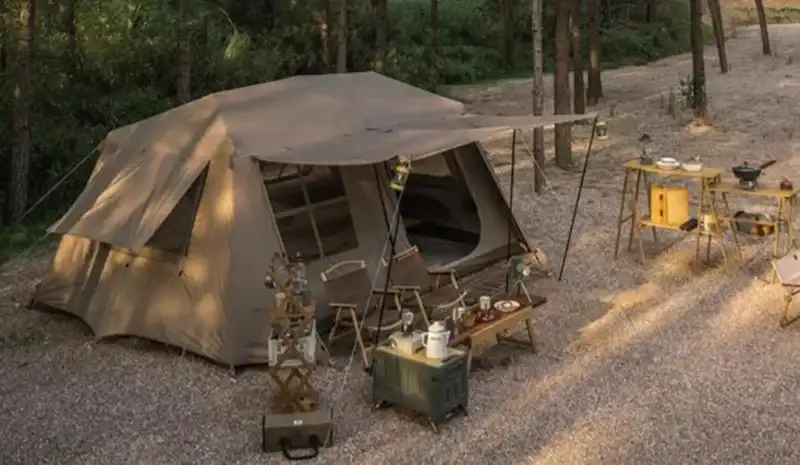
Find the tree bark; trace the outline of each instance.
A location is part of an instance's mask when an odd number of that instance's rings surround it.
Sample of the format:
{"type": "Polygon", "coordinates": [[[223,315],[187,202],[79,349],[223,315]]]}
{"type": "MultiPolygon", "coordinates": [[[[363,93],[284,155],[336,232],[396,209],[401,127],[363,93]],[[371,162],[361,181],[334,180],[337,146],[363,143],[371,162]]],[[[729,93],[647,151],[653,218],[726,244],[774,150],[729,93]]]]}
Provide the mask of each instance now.
{"type": "Polygon", "coordinates": [[[338,73],[347,73],[348,40],[347,19],[347,0],[338,0],[339,2],[337,37],[337,48],[336,71],[338,73]]]}
{"type": "MultiPolygon", "coordinates": [[[[532,51],[533,71],[532,104],[533,115],[538,116],[543,115],[544,107],[544,84],[543,61],[542,38],[542,0],[532,0],[532,51]]],[[[544,128],[540,127],[536,127],[533,131],[533,153],[535,165],[534,168],[534,189],[536,193],[541,193],[545,180],[543,171],[545,162],[544,149],[544,128]]]]}
{"type": "Polygon", "coordinates": [[[331,55],[331,39],[330,35],[331,27],[331,5],[330,0],[321,0],[320,9],[315,13],[315,18],[320,36],[321,48],[320,54],[324,69],[326,73],[331,71],[332,56],[331,55]]]}
{"type": "Polygon", "coordinates": [[[75,4],[76,0],[61,0],[59,4],[59,24],[61,32],[66,37],[68,46],[68,51],[70,55],[75,56],[77,51],[77,36],[75,12],[75,4]]]}
{"type": "Polygon", "coordinates": [[[601,5],[601,0],[589,0],[587,12],[589,60],[588,77],[587,102],[589,106],[597,105],[599,101],[603,96],[601,73],[600,13],[601,5]]]}
{"type": "Polygon", "coordinates": [[[12,114],[12,138],[11,167],[9,191],[9,218],[11,222],[18,221],[26,211],[28,199],[28,180],[30,168],[30,156],[31,148],[29,118],[29,111],[31,95],[31,77],[32,59],[35,34],[36,12],[36,0],[26,0],[21,6],[18,23],[20,30],[15,59],[15,84],[12,114]]]}
{"type": "Polygon", "coordinates": [[[571,13],[571,43],[573,70],[573,101],[574,113],[579,114],[586,114],[586,93],[584,77],[584,64],[582,51],[581,22],[581,8],[582,0],[574,0],[571,13]]]}
{"type": "Polygon", "coordinates": [[[179,0],[179,27],[178,50],[178,72],[176,86],[176,100],[179,105],[191,101],[191,78],[192,58],[190,18],[190,13],[189,0],[179,0]]]}
{"type": "Polygon", "coordinates": [[[692,101],[695,121],[699,123],[707,123],[706,89],[706,84],[703,49],[704,47],[702,33],[702,19],[703,9],[702,0],[690,0],[690,33],[692,56],[693,71],[692,92],[692,101]]]}
{"type": "Polygon", "coordinates": [[[712,20],[721,73],[725,74],[729,72],[729,67],[726,48],[724,31],[724,27],[720,4],[720,0],[707,0],[709,12],[712,20]]]}
{"type": "Polygon", "coordinates": [[[515,33],[517,0],[501,0],[501,10],[503,26],[503,35],[504,39],[503,52],[505,61],[508,68],[511,69],[515,66],[515,33]]]}
{"type": "Polygon", "coordinates": [[[767,23],[766,15],[763,3],[763,0],[755,0],[755,5],[757,12],[761,35],[762,45],[762,51],[764,55],[772,55],[770,40],[767,23]]]}
{"type": "Polygon", "coordinates": [[[387,0],[374,0],[374,6],[375,14],[374,14],[376,33],[376,43],[374,63],[374,70],[379,73],[385,74],[386,70],[388,53],[388,9],[387,0]]]}
{"type": "MultiPolygon", "coordinates": [[[[555,58],[554,81],[554,98],[555,114],[567,114],[571,112],[569,68],[570,56],[570,22],[572,1],[557,1],[555,24],[555,58]]],[[[571,132],[571,123],[555,125],[555,157],[557,166],[564,168],[572,167],[571,132]]]]}

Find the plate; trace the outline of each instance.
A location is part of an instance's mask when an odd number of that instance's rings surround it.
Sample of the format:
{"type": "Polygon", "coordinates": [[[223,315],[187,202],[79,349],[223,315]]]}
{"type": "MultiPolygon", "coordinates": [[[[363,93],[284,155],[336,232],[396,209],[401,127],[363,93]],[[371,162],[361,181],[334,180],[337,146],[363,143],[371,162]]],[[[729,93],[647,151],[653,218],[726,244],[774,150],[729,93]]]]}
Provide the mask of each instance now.
{"type": "Polygon", "coordinates": [[[504,313],[509,313],[518,310],[520,307],[520,303],[516,301],[512,300],[502,300],[494,303],[494,308],[497,310],[504,313]]]}

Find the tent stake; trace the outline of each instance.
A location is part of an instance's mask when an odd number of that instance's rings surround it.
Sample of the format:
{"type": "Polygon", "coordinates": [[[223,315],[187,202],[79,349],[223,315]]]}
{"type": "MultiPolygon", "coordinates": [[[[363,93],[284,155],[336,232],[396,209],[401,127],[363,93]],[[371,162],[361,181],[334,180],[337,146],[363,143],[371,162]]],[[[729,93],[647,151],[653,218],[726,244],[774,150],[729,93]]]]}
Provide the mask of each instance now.
{"type": "MultiPolygon", "coordinates": [[[[517,131],[515,128],[512,133],[511,152],[511,169],[510,178],[509,201],[510,216],[508,221],[507,244],[507,250],[506,262],[507,264],[511,257],[511,252],[512,230],[514,218],[513,208],[514,198],[515,175],[516,153],[516,143],[517,131]]],[[[507,272],[505,279],[505,292],[509,293],[509,287],[510,273],[507,272]]]]}
{"type": "Polygon", "coordinates": [[[598,119],[596,116],[593,121],[591,134],[587,149],[581,176],[575,202],[567,240],[565,247],[559,272],[558,281],[561,281],[564,272],[572,236],[577,215],[582,192],[588,167],[589,160],[591,153],[598,119]]]}

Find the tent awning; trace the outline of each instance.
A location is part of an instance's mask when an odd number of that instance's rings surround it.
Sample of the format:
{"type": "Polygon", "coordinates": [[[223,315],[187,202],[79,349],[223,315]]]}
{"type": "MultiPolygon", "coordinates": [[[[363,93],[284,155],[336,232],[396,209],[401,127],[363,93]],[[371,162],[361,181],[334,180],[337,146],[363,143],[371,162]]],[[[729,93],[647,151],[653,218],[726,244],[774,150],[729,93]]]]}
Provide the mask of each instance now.
{"type": "Polygon", "coordinates": [[[424,158],[437,153],[487,139],[500,133],[514,129],[528,129],[572,122],[595,119],[596,112],[578,115],[526,116],[498,116],[463,114],[444,114],[388,125],[367,127],[360,131],[341,135],[323,142],[271,150],[267,146],[260,149],[251,146],[250,151],[244,150],[241,141],[236,141],[238,154],[253,157],[267,162],[312,165],[357,165],[379,163],[397,156],[404,156],[414,159],[424,158]]]}

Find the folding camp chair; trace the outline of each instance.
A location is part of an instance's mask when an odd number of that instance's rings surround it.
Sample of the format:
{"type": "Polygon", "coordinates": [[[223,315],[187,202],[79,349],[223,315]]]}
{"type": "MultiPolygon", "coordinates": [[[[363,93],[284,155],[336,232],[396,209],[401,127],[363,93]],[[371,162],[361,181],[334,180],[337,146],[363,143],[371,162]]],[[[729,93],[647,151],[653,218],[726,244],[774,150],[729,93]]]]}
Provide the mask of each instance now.
{"type": "MultiPolygon", "coordinates": [[[[453,269],[429,269],[422,258],[418,248],[414,246],[394,256],[390,276],[391,289],[397,291],[406,300],[413,300],[422,314],[426,325],[430,325],[430,318],[435,314],[450,310],[458,305],[466,307],[465,299],[468,292],[460,288],[453,269]],[[442,278],[448,278],[447,282],[441,283],[442,278]]],[[[444,318],[450,315],[446,312],[444,318]]]]}
{"type": "Polygon", "coordinates": [[[373,347],[366,345],[361,333],[374,334],[379,330],[387,335],[402,324],[400,317],[401,308],[400,293],[394,290],[373,289],[371,280],[364,261],[358,260],[347,260],[335,264],[320,274],[325,286],[329,300],[329,306],[335,310],[335,320],[328,339],[329,343],[353,331],[366,367],[369,363],[368,351],[373,347]],[[381,323],[377,321],[380,313],[376,307],[370,305],[375,295],[380,299],[391,298],[394,304],[393,309],[387,307],[381,323]],[[339,328],[347,328],[345,332],[337,334],[339,328]]]}

